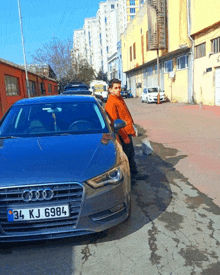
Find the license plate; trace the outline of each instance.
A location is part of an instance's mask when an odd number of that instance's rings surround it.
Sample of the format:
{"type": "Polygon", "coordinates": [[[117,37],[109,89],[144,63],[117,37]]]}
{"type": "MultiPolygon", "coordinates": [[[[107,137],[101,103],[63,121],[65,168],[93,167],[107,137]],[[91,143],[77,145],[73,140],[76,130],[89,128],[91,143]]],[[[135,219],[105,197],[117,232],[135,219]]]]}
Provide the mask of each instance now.
{"type": "Polygon", "coordinates": [[[21,209],[7,209],[7,214],[8,220],[9,222],[24,221],[34,220],[47,219],[60,218],[69,217],[70,215],[69,210],[69,206],[67,205],[60,205],[62,206],[48,207],[31,208],[21,209]]]}

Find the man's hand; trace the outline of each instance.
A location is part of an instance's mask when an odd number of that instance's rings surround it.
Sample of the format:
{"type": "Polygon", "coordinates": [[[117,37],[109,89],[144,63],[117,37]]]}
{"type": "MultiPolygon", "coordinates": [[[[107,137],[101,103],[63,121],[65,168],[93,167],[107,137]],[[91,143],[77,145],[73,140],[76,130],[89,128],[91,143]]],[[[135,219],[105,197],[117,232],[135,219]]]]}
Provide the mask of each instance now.
{"type": "Polygon", "coordinates": [[[130,138],[128,137],[122,141],[124,141],[124,143],[129,144],[130,142],[130,138]]]}

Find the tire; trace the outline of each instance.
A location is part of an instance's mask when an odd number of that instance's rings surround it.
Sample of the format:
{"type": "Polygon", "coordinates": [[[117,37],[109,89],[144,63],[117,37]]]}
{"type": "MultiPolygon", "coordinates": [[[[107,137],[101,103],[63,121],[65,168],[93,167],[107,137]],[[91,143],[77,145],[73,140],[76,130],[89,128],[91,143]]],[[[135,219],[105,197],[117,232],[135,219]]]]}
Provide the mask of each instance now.
{"type": "Polygon", "coordinates": [[[141,97],[141,103],[144,103],[144,101],[141,97]]]}
{"type": "Polygon", "coordinates": [[[147,97],[146,99],[146,103],[148,104],[149,103],[149,99],[147,97]]]}

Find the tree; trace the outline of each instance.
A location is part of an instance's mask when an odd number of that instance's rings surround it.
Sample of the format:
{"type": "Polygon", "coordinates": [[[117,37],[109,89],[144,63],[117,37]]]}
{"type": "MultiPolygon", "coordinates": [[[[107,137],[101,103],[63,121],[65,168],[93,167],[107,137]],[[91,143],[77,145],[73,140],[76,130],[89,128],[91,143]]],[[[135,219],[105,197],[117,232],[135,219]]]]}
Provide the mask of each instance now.
{"type": "Polygon", "coordinates": [[[72,47],[72,43],[70,39],[61,41],[57,38],[52,38],[52,40],[48,43],[43,44],[42,47],[36,50],[34,55],[32,55],[33,63],[41,64],[44,63],[49,65],[53,70],[55,72],[57,81],[58,81],[60,90],[62,91],[65,85],[71,82],[78,81],[83,81],[88,85],[90,81],[94,78],[94,71],[85,59],[81,60],[73,58],[72,47]]]}
{"type": "Polygon", "coordinates": [[[106,82],[107,82],[107,73],[103,73],[101,69],[100,69],[96,77],[97,80],[102,80],[106,82]]]}
{"type": "Polygon", "coordinates": [[[77,82],[78,81],[83,82],[89,86],[90,82],[95,78],[95,72],[93,68],[91,66],[86,59],[82,59],[78,58],[79,59],[75,59],[74,61],[75,73],[77,82]]]}

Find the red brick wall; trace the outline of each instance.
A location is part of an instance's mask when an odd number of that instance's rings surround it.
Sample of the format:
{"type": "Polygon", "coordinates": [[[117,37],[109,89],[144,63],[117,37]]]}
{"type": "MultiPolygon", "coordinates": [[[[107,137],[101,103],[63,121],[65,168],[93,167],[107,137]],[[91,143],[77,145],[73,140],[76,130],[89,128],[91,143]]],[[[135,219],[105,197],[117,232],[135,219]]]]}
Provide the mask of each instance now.
{"type": "MultiPolygon", "coordinates": [[[[21,69],[15,65],[14,66],[9,63],[10,64],[6,63],[0,61],[0,119],[12,104],[19,100],[23,98],[27,98],[26,84],[26,78],[25,71],[21,69]],[[18,78],[19,91],[19,95],[17,96],[7,96],[6,94],[5,81],[5,75],[10,75],[10,76],[18,78]]],[[[28,79],[35,82],[36,96],[42,96],[40,88],[40,83],[43,81],[46,92],[47,93],[43,95],[49,95],[48,91],[48,84],[52,84],[52,92],[50,95],[57,94],[58,92],[58,86],[56,81],[43,77],[40,76],[36,74],[28,72],[28,79]],[[54,91],[56,90],[57,92],[54,91]]]]}

